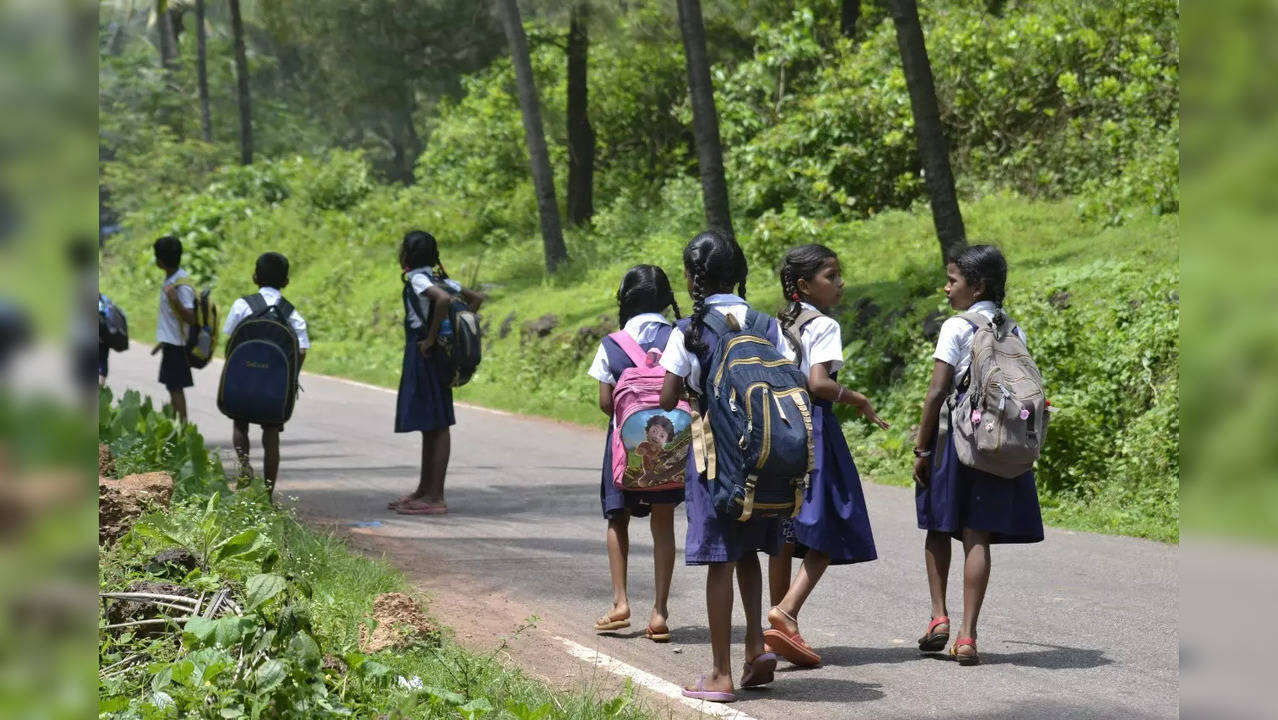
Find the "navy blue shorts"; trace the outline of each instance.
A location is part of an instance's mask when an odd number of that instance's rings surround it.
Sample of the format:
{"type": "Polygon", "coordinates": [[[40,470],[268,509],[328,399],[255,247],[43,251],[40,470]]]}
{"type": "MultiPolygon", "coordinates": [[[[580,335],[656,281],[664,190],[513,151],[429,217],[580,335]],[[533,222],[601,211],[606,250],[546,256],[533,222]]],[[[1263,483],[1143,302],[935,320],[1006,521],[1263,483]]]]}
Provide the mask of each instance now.
{"type": "Polygon", "coordinates": [[[193,386],[193,379],[186,355],[185,348],[181,346],[163,343],[159,378],[159,382],[171,391],[180,390],[184,388],[193,386]]]}

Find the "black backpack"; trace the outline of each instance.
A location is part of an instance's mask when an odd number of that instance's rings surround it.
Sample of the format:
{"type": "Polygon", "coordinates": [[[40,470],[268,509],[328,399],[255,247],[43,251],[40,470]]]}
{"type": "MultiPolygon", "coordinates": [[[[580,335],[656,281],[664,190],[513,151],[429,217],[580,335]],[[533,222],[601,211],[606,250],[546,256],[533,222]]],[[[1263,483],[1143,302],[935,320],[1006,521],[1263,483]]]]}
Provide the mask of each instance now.
{"type": "Polygon", "coordinates": [[[118,352],[123,352],[127,350],[129,345],[129,340],[126,316],[120,308],[104,295],[99,294],[99,340],[109,348],[118,352]]]}
{"type": "Polygon", "coordinates": [[[300,351],[297,336],[288,319],[295,308],[282,296],[276,305],[270,307],[259,293],[243,297],[252,313],[234,329],[227,343],[226,357],[218,393],[218,408],[225,415],[235,420],[265,425],[282,425],[290,418],[296,397],[300,367],[300,351]]]}
{"type": "MultiPolygon", "coordinates": [[[[441,321],[436,344],[441,348],[446,370],[444,378],[451,387],[459,387],[468,383],[476,371],[482,359],[480,322],[478,317],[469,307],[446,283],[436,284],[451,296],[447,316],[441,321]]],[[[433,304],[428,311],[423,309],[420,296],[412,290],[411,282],[406,282],[403,293],[406,311],[414,311],[427,328],[432,321],[433,304]]]]}
{"type": "Polygon", "coordinates": [[[791,360],[785,358],[769,338],[774,319],[750,309],[744,328],[738,327],[736,320],[712,311],[705,315],[706,327],[714,333],[701,403],[703,439],[694,429],[694,450],[698,470],[706,473],[712,500],[719,516],[745,521],[753,517],[790,517],[797,514],[805,495],[814,457],[811,404],[804,377],[791,360]]]}

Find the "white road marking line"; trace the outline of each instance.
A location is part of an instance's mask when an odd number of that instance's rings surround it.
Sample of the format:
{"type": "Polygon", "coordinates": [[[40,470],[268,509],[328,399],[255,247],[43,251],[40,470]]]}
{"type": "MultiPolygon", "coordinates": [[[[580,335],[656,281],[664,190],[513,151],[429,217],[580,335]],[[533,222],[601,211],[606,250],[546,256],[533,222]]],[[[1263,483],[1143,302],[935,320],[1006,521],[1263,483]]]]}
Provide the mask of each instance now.
{"type": "MultiPolygon", "coordinates": [[[[336,376],[333,376],[310,372],[303,372],[302,375],[336,382],[356,387],[378,391],[394,395],[398,394],[397,390],[336,376]]],[[[496,415],[510,417],[519,417],[512,413],[493,409],[467,403],[455,402],[455,406],[496,415]]]]}
{"type": "Polygon", "coordinates": [[[554,638],[564,644],[570,655],[617,675],[631,679],[634,683],[659,694],[680,702],[705,714],[732,720],[755,720],[755,718],[723,704],[715,703],[684,697],[680,686],[620,661],[596,650],[559,636],[554,638]]]}

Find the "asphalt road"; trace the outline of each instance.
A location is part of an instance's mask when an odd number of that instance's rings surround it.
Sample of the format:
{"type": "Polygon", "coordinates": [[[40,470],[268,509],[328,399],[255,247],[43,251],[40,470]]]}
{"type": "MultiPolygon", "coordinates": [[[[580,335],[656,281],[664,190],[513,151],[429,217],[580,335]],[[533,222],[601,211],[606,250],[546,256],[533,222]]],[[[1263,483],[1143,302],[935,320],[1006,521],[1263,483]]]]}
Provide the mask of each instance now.
{"type": "MultiPolygon", "coordinates": [[[[631,529],[631,603],[635,618],[629,635],[596,636],[591,621],[608,609],[611,597],[598,493],[603,431],[458,406],[447,492],[449,516],[404,517],[385,510],[385,503],[416,485],[420,438],[393,433],[394,392],[308,374],[294,415],[282,437],[282,465],[278,494],[302,516],[345,533],[366,551],[384,553],[435,599],[434,612],[466,637],[482,639],[513,628],[528,612],[541,619],[510,656],[534,673],[566,685],[588,683],[609,671],[569,655],[573,643],[672,683],[691,682],[710,667],[704,604],[704,569],[682,565],[683,518],[678,519],[679,558],[670,602],[673,643],[658,646],[641,638],[652,586],[650,537],[642,520],[631,529]]],[[[969,668],[918,653],[913,640],[925,630],[929,607],[922,557],[923,533],[915,528],[912,490],[866,483],[865,491],[880,557],[876,562],[830,569],[801,614],[803,634],[826,662],[812,671],[782,667],[770,689],[745,694],[732,708],[753,718],[1164,718],[1178,715],[1178,547],[1134,539],[1051,529],[1041,545],[994,547],[992,580],[979,627],[983,666],[969,668]]],[[[220,364],[196,373],[197,386],[187,394],[192,417],[212,445],[229,447],[231,424],[216,411],[215,395],[220,364]]],[[[140,349],[112,357],[112,387],[135,387],[159,399],[167,394],[156,381],[158,361],[140,349]]],[[[956,561],[950,581],[952,618],[961,614],[961,566],[956,561]]],[[[744,617],[737,604],[733,666],[741,665],[744,617]]]]}

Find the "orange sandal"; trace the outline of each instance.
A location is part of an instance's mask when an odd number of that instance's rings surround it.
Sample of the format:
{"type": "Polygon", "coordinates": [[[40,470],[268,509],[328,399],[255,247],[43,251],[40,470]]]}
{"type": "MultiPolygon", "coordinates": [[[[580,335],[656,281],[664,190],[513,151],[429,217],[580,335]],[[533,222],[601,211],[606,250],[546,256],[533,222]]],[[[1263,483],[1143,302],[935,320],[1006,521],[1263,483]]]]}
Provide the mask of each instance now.
{"type": "Polygon", "coordinates": [[[918,639],[918,646],[921,652],[938,652],[944,650],[950,635],[948,628],[944,631],[934,631],[938,625],[950,626],[950,619],[946,616],[942,616],[933,619],[930,623],[924,636],[918,639]]]}
{"type": "MultiPolygon", "coordinates": [[[[795,665],[802,667],[815,667],[821,663],[821,657],[806,643],[798,632],[790,633],[782,623],[773,623],[773,627],[764,631],[765,649],[779,655],[795,665]]],[[[788,619],[797,625],[797,620],[780,608],[774,608],[788,619]]]]}
{"type": "Polygon", "coordinates": [[[953,659],[957,661],[960,666],[973,666],[981,664],[980,658],[977,652],[975,639],[971,638],[958,638],[953,646],[951,647],[950,654],[953,659]],[[958,653],[958,649],[965,646],[972,648],[972,653],[967,655],[958,653]]]}

